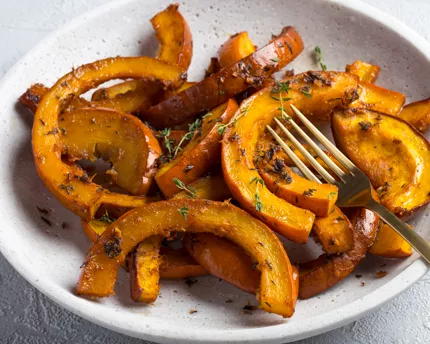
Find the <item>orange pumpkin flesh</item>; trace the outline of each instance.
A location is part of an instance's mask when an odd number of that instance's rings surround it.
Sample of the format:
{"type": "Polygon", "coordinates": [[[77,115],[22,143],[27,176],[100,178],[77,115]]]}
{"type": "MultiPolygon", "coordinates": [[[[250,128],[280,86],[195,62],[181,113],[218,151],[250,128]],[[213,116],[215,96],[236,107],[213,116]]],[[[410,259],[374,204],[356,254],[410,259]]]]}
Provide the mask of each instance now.
{"type": "Polygon", "coordinates": [[[375,255],[384,257],[389,258],[402,258],[407,257],[412,255],[412,249],[411,245],[404,240],[397,232],[388,225],[381,221],[377,235],[373,244],[369,249],[369,252],[375,255]]]}
{"type": "Polygon", "coordinates": [[[147,206],[132,210],[110,225],[89,251],[77,288],[78,294],[83,295],[102,297],[112,294],[117,275],[118,269],[128,253],[139,243],[151,236],[156,235],[165,236],[172,231],[183,231],[195,233],[208,232],[225,237],[243,248],[258,264],[261,275],[260,287],[257,295],[261,309],[287,317],[293,316],[294,308],[291,274],[292,268],[282,244],[269,228],[243,211],[229,204],[195,199],[180,199],[153,203],[147,206]]]}
{"type": "Polygon", "coordinates": [[[236,114],[231,125],[225,134],[222,145],[222,163],[225,180],[235,199],[239,201],[243,208],[267,224],[277,232],[296,242],[303,243],[307,240],[314,221],[315,215],[309,211],[298,208],[279,198],[269,191],[267,187],[258,183],[260,176],[254,164],[257,144],[264,133],[267,124],[271,124],[275,116],[279,116],[280,98],[292,98],[284,103],[284,108],[287,113],[291,114],[289,107],[290,102],[300,109],[304,114],[318,118],[326,117],[334,107],[351,100],[351,95],[356,90],[358,76],[346,73],[324,72],[309,72],[284,80],[284,86],[288,80],[290,88],[288,92],[280,92],[275,88],[267,88],[258,92],[243,102],[236,114]],[[303,92],[303,86],[313,95],[310,99],[303,92]],[[257,205],[257,195],[262,205],[259,212],[257,205]]]}
{"type": "Polygon", "coordinates": [[[250,40],[246,31],[243,31],[231,36],[229,40],[222,45],[218,52],[219,58],[219,63],[221,68],[225,68],[250,55],[256,51],[255,47],[251,40],[250,40]]]}
{"type": "Polygon", "coordinates": [[[365,110],[360,110],[355,112],[347,111],[335,111],[332,116],[332,132],[338,147],[354,164],[368,176],[373,186],[377,191],[383,205],[400,217],[411,213],[415,210],[428,203],[430,199],[430,186],[428,177],[430,173],[430,143],[408,123],[396,117],[365,110]]]}
{"type": "Polygon", "coordinates": [[[347,65],[345,71],[351,73],[355,74],[360,77],[360,81],[368,82],[373,84],[376,80],[378,76],[380,69],[381,68],[377,65],[372,65],[360,60],[356,60],[355,62],[350,65],[347,65]]]}
{"type": "Polygon", "coordinates": [[[303,43],[298,33],[292,27],[288,27],[283,30],[281,34],[275,38],[267,45],[253,54],[236,63],[213,74],[202,81],[170,98],[150,108],[146,113],[142,114],[143,119],[150,122],[155,127],[159,129],[180,124],[194,118],[199,114],[206,112],[253,85],[261,85],[265,79],[294,59],[303,49],[303,43]]]}
{"type": "Polygon", "coordinates": [[[111,163],[112,167],[107,172],[115,184],[135,195],[145,194],[149,190],[156,171],[156,160],[161,154],[161,149],[151,130],[134,116],[107,109],[83,109],[60,115],[59,120],[59,127],[62,132],[61,141],[63,145],[63,153],[69,161],[74,161],[84,159],[95,161],[99,158],[111,163]]]}
{"type": "Polygon", "coordinates": [[[212,110],[203,120],[201,129],[196,132],[191,140],[179,154],[171,161],[161,166],[155,177],[158,186],[166,197],[171,197],[180,190],[174,182],[176,177],[186,185],[190,184],[206,173],[219,159],[221,147],[221,136],[218,132],[218,125],[227,123],[231,119],[238,107],[236,102],[232,99],[212,110]]]}
{"type": "Polygon", "coordinates": [[[38,174],[48,188],[63,205],[85,219],[89,220],[93,217],[99,206],[106,201],[109,203],[116,202],[115,197],[126,200],[131,196],[111,194],[105,190],[100,190],[99,186],[93,183],[80,180],[84,175],[84,171],[75,164],[70,165],[63,162],[61,157],[64,147],[61,141],[62,132],[59,128],[58,116],[70,100],[108,80],[120,78],[139,78],[153,81],[157,80],[167,86],[172,85],[181,86],[183,74],[181,68],[147,57],[119,58],[101,60],[78,68],[61,78],[48,92],[42,99],[35,115],[32,134],[33,153],[38,174]]]}
{"type": "Polygon", "coordinates": [[[430,98],[427,99],[411,103],[405,106],[402,110],[397,116],[411,124],[413,127],[422,133],[426,132],[430,124],[430,98]]]}

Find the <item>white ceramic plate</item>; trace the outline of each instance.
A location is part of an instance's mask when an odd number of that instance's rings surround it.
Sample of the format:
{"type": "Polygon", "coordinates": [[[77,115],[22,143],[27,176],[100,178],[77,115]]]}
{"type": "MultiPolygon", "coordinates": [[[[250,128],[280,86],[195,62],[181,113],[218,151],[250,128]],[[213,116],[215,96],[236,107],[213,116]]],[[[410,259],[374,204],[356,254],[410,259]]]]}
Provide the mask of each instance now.
{"type": "MultiPolygon", "coordinates": [[[[40,82],[50,85],[74,66],[109,56],[146,54],[153,55],[157,46],[148,19],[167,5],[169,1],[131,0],[112,3],[78,18],[42,42],[15,66],[0,83],[0,111],[1,115],[0,138],[0,217],[3,222],[0,228],[0,249],[15,269],[37,288],[60,305],[93,322],[125,334],[163,343],[214,343],[247,342],[282,343],[315,335],[353,321],[397,295],[418,280],[427,270],[426,265],[415,255],[405,260],[390,261],[369,257],[358,269],[361,279],[352,276],[323,295],[298,303],[296,313],[290,321],[258,311],[250,315],[244,314],[242,308],[249,300],[255,305],[254,296],[243,293],[213,277],[205,277],[190,288],[182,281],[163,281],[160,297],[154,306],[137,305],[130,300],[126,275],[121,272],[117,289],[117,296],[98,301],[91,301],[75,296],[73,291],[79,274],[79,267],[89,246],[76,217],[60,205],[49,193],[36,175],[30,145],[31,116],[16,105],[16,99],[31,83],[40,82]],[[49,228],[41,219],[36,206],[52,209],[50,216],[53,226],[49,228]],[[380,280],[374,277],[377,270],[385,270],[389,274],[380,280]],[[64,230],[60,224],[64,221],[69,225],[64,230]],[[189,315],[191,307],[199,312],[189,315]]],[[[373,8],[355,1],[327,1],[273,0],[268,1],[222,0],[215,1],[187,0],[180,8],[192,28],[195,52],[189,75],[194,80],[201,78],[211,56],[215,56],[217,49],[233,32],[247,30],[255,43],[261,46],[285,25],[294,25],[305,40],[306,49],[292,65],[296,72],[315,68],[311,53],[315,45],[320,45],[328,68],[343,70],[344,66],[358,58],[378,64],[382,69],[378,84],[406,93],[411,101],[426,97],[430,75],[430,49],[428,43],[402,24],[373,8]]],[[[424,233],[429,211],[425,209],[413,220],[417,231],[424,233]]],[[[293,246],[288,251],[293,256],[300,255],[305,249],[293,246]]]]}

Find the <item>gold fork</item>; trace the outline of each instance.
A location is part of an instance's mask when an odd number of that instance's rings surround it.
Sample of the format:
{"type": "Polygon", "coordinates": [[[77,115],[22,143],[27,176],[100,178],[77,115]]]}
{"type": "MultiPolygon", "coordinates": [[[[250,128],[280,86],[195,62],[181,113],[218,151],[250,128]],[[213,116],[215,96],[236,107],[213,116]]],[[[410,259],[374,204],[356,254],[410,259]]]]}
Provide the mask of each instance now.
{"type": "MultiPolygon", "coordinates": [[[[321,143],[345,168],[348,172],[345,172],[330,159],[318,146],[294,121],[283,112],[283,115],[289,122],[299,135],[306,141],[313,150],[335,174],[339,177],[340,181],[338,181],[327,172],[291,133],[278,119],[274,119],[277,124],[291,142],[310,163],[313,167],[328,183],[336,185],[339,191],[337,202],[337,206],[342,207],[364,207],[375,212],[400,235],[430,264],[430,244],[404,222],[397,217],[391,212],[372,198],[370,182],[366,175],[362,172],[342,153],[294,106],[290,105],[294,112],[301,121],[321,143]]],[[[285,152],[307,179],[320,183],[322,183],[317,177],[295,154],[290,148],[270,126],[266,127],[285,152]]]]}

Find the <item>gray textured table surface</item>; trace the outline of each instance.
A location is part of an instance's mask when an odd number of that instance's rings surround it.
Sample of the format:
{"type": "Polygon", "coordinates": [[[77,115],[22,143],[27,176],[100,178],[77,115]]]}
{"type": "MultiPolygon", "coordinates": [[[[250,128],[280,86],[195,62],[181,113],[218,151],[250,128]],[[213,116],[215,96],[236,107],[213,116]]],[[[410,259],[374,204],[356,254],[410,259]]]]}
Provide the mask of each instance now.
{"type": "MultiPolygon", "coordinates": [[[[102,343],[106,344],[127,343],[145,343],[110,331],[82,319],[61,308],[40,293],[15,272],[6,260],[0,255],[0,343],[52,344],[59,343],[102,343]]],[[[430,273],[422,280],[396,299],[375,312],[347,326],[316,337],[298,342],[302,344],[356,344],[373,343],[377,344],[394,343],[430,343],[430,273]]],[[[106,2],[101,0],[0,0],[0,77],[24,54],[46,35],[73,17],[106,2]]],[[[364,0],[396,17],[413,28],[430,41],[430,0],[364,0]]]]}

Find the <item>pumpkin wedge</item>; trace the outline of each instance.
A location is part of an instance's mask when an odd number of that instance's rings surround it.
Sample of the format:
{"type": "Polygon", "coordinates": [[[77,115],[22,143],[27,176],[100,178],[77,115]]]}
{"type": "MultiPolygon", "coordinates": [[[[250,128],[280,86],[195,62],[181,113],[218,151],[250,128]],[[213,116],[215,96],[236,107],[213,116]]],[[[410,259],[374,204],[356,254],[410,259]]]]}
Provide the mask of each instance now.
{"type": "Polygon", "coordinates": [[[389,258],[402,258],[407,257],[412,255],[412,249],[411,245],[404,240],[398,233],[387,224],[381,221],[375,240],[372,246],[369,248],[369,252],[375,255],[384,257],[389,258]]]}
{"type": "Polygon", "coordinates": [[[196,199],[181,199],[153,203],[147,206],[132,210],[110,225],[89,251],[77,287],[77,294],[82,295],[104,297],[114,293],[113,289],[115,284],[119,267],[129,253],[139,243],[149,237],[156,235],[166,236],[173,231],[182,231],[194,233],[208,232],[225,237],[243,248],[258,265],[261,275],[260,287],[257,296],[260,303],[260,307],[266,311],[289,317],[294,313],[294,302],[291,277],[292,267],[282,244],[273,232],[262,223],[238,208],[230,204],[196,199]]]}
{"type": "Polygon", "coordinates": [[[160,287],[159,282],[160,277],[159,268],[159,262],[160,258],[159,254],[162,238],[159,236],[154,236],[146,239],[137,245],[134,251],[129,256],[129,269],[131,298],[136,302],[153,303],[157,299],[160,287]]]}
{"type": "Polygon", "coordinates": [[[33,124],[32,137],[33,154],[37,171],[46,186],[63,205],[79,216],[88,220],[92,219],[100,205],[107,202],[117,204],[130,202],[130,196],[111,193],[102,189],[97,185],[87,180],[82,180],[86,174],[77,164],[68,164],[62,161],[61,157],[64,147],[60,139],[65,135],[59,128],[58,116],[71,99],[80,95],[104,82],[113,79],[139,78],[153,81],[157,80],[166,87],[171,86],[179,87],[183,81],[183,72],[181,68],[158,60],[147,57],[119,58],[100,60],[78,68],[61,78],[48,92],[42,99],[36,113],[33,124]]]}
{"type": "Polygon", "coordinates": [[[167,9],[155,15],[150,21],[156,33],[157,40],[159,41],[160,46],[156,56],[159,59],[170,63],[179,65],[183,70],[187,70],[191,62],[193,51],[193,45],[191,32],[187,22],[178,10],[179,6],[178,4],[172,4],[167,7],[167,9]]]}
{"type": "Polygon", "coordinates": [[[160,252],[161,261],[160,262],[159,273],[161,279],[181,279],[202,276],[210,274],[205,268],[200,265],[197,261],[188,254],[186,250],[182,248],[174,249],[169,248],[161,247],[160,252]]]}
{"type": "Polygon", "coordinates": [[[257,269],[253,268],[253,261],[243,250],[231,242],[210,233],[186,233],[182,239],[183,246],[191,256],[211,274],[229,283],[246,292],[255,294],[260,284],[260,273],[257,269]]]}
{"type": "Polygon", "coordinates": [[[404,104],[406,99],[405,95],[373,84],[369,82],[360,81],[359,86],[359,98],[354,102],[349,105],[349,108],[354,109],[361,108],[371,110],[390,115],[397,115],[401,110],[404,104]]]}
{"type": "Polygon", "coordinates": [[[221,47],[218,52],[219,58],[219,63],[221,68],[225,68],[239,61],[255,52],[256,48],[248,36],[248,32],[244,31],[231,36],[221,47]]]}
{"type": "Polygon", "coordinates": [[[363,208],[356,209],[351,219],[353,229],[353,245],[350,250],[339,255],[333,255],[331,256],[323,255],[315,260],[299,265],[300,274],[299,283],[299,298],[306,299],[322,293],[348,276],[365,257],[369,246],[373,243],[379,223],[379,217],[373,212],[363,208]]]}
{"type": "MultiPolygon", "coordinates": [[[[162,247],[160,248],[159,271],[159,277],[162,279],[179,279],[206,275],[209,273],[198,263],[182,248],[176,249],[162,247]]],[[[81,223],[85,233],[92,243],[95,243],[100,235],[109,227],[110,223],[108,222],[97,220],[86,221],[81,219],[81,223]]]]}
{"type": "Polygon", "coordinates": [[[224,178],[235,199],[249,212],[289,239],[301,243],[306,242],[316,216],[309,211],[294,206],[270,192],[263,183],[254,163],[257,152],[257,143],[264,134],[266,126],[272,123],[274,117],[282,114],[279,109],[282,105],[286,113],[292,116],[288,105],[290,101],[306,115],[313,118],[326,118],[333,108],[351,101],[351,95],[356,92],[358,77],[352,74],[339,72],[307,72],[285,80],[272,87],[260,91],[244,101],[229,125],[223,139],[222,148],[222,162],[224,178]],[[312,94],[311,99],[305,94],[312,94]]]}
{"type": "Polygon", "coordinates": [[[430,124],[430,98],[427,99],[411,103],[405,106],[397,116],[411,124],[413,127],[422,133],[426,132],[430,124]]]}
{"type": "MultiPolygon", "coordinates": [[[[258,142],[256,148],[256,153],[254,157],[254,162],[258,170],[268,189],[275,195],[300,208],[307,209],[314,213],[316,216],[325,217],[333,210],[338,196],[338,191],[336,185],[324,184],[320,184],[302,177],[293,172],[286,164],[284,158],[286,155],[278,144],[273,144],[271,140],[263,139],[258,142]]],[[[265,137],[271,134],[264,134],[265,137]]]]}
{"type": "Polygon", "coordinates": [[[356,60],[356,61],[349,65],[346,65],[346,72],[352,73],[357,75],[360,79],[360,81],[362,81],[370,83],[374,83],[376,80],[378,76],[380,69],[381,68],[377,65],[373,65],[360,60],[356,60]]]}
{"type": "MultiPolygon", "coordinates": [[[[337,188],[323,188],[333,186],[328,184],[309,184],[299,192],[301,186],[297,186],[297,181],[309,182],[293,172],[287,166],[295,166],[280,146],[274,139],[271,134],[267,132],[262,136],[257,145],[256,153],[257,155],[254,160],[260,174],[269,190],[281,198],[298,207],[308,209],[317,215],[313,227],[313,238],[320,243],[324,251],[329,254],[335,254],[347,251],[352,247],[352,228],[349,220],[335,204],[337,197],[337,188]],[[302,198],[307,196],[308,200],[302,198]]],[[[291,145],[289,145],[297,155],[303,161],[312,168],[308,161],[291,145]]],[[[330,170],[320,158],[316,158],[329,172],[330,170]]],[[[304,146],[313,154],[312,149],[307,145],[304,146]]]]}
{"type": "Polygon", "coordinates": [[[262,84],[264,80],[293,60],[303,49],[303,43],[298,33],[291,27],[287,27],[268,44],[251,55],[226,68],[224,68],[191,87],[164,101],[152,107],[145,113],[140,116],[158,129],[173,126],[194,118],[199,114],[206,112],[248,88],[254,85],[258,86],[262,84]]]}
{"type": "Polygon", "coordinates": [[[209,171],[213,164],[219,161],[221,146],[220,141],[222,137],[218,130],[220,126],[227,123],[232,118],[238,107],[236,101],[232,99],[214,109],[203,118],[201,128],[195,131],[194,135],[190,142],[178,154],[173,160],[161,166],[156,174],[155,179],[160,189],[166,197],[171,197],[180,190],[174,181],[179,180],[186,185],[190,184],[209,171]]]}
{"type": "Polygon", "coordinates": [[[84,109],[86,108],[67,113],[59,116],[59,128],[62,132],[63,155],[70,161],[85,159],[95,161],[100,157],[113,165],[106,173],[111,177],[112,182],[134,195],[145,194],[151,186],[157,167],[156,160],[161,154],[161,149],[151,130],[134,116],[107,109],[84,109]]]}
{"type": "MultiPolygon", "coordinates": [[[[223,178],[222,174],[216,174],[197,179],[196,181],[188,185],[190,189],[194,191],[196,197],[202,199],[217,201],[224,201],[230,199],[232,196],[230,191],[223,178]]],[[[172,199],[185,198],[189,198],[190,194],[185,191],[180,191],[173,196],[172,199]]]]}
{"type": "Polygon", "coordinates": [[[430,185],[428,177],[430,173],[430,146],[428,141],[408,123],[396,117],[365,110],[353,111],[335,111],[332,116],[331,124],[335,141],[340,150],[361,170],[368,176],[373,186],[377,191],[383,205],[400,217],[411,213],[430,201],[430,185]]]}

